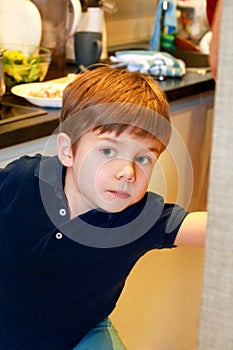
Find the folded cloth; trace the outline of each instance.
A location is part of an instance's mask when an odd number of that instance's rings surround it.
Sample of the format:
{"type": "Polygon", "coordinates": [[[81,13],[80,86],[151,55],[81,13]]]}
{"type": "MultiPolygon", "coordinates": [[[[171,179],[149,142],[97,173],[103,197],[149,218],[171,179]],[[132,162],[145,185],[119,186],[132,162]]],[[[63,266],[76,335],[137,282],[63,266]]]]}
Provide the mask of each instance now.
{"type": "MultiPolygon", "coordinates": [[[[156,9],[154,26],[151,38],[149,44],[149,49],[158,51],[160,50],[161,30],[161,24],[163,9],[163,4],[164,0],[160,0],[158,4],[156,9]]],[[[166,34],[170,34],[177,31],[177,26],[176,7],[175,0],[169,0],[168,3],[168,7],[166,11],[164,13],[163,26],[166,26],[166,34]]]]}
{"type": "Polygon", "coordinates": [[[156,76],[160,75],[164,77],[176,77],[181,78],[186,72],[185,65],[184,61],[175,58],[170,54],[165,52],[161,52],[145,50],[128,50],[126,51],[119,51],[115,52],[115,56],[110,57],[112,62],[120,62],[120,65],[124,64],[129,71],[137,71],[142,73],[156,76]]]}

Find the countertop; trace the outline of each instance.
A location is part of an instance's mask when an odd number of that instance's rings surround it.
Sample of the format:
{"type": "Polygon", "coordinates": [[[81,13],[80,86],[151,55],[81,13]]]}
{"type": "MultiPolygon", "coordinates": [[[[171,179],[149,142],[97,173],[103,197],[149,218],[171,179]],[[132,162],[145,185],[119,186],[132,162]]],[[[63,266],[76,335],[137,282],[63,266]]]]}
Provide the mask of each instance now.
{"type": "MultiPolygon", "coordinates": [[[[38,107],[34,106],[22,98],[10,94],[3,97],[3,102],[11,103],[41,109],[47,114],[26,118],[26,119],[9,122],[5,124],[0,124],[0,149],[47,136],[53,133],[59,123],[59,119],[60,109],[46,108],[38,107]]],[[[215,89],[215,84],[210,72],[203,74],[192,72],[188,72],[182,79],[169,79],[159,82],[160,85],[165,92],[170,102],[178,100],[182,98],[206,92],[215,89]]]]}

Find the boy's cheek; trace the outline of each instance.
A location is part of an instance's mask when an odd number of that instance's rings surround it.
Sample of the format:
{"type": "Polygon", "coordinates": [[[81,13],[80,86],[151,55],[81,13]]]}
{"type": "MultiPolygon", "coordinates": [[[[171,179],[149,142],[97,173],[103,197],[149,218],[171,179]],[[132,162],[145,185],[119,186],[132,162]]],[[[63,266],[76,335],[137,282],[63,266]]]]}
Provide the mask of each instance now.
{"type": "Polygon", "coordinates": [[[152,175],[153,169],[153,167],[144,168],[146,167],[140,167],[138,166],[136,170],[136,178],[139,179],[140,179],[140,181],[148,184],[152,175]]]}

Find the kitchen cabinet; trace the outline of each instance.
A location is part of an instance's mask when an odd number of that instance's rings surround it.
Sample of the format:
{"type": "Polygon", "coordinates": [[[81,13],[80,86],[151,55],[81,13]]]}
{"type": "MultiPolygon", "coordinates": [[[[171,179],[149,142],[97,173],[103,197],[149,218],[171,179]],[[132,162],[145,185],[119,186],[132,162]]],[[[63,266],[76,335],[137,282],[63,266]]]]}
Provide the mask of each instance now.
{"type": "Polygon", "coordinates": [[[214,95],[212,91],[171,102],[171,118],[173,126],[173,130],[171,140],[168,148],[160,158],[157,165],[154,170],[150,186],[151,189],[162,194],[168,202],[176,202],[191,211],[200,210],[206,210],[209,161],[211,146],[211,140],[213,116],[214,95]]]}

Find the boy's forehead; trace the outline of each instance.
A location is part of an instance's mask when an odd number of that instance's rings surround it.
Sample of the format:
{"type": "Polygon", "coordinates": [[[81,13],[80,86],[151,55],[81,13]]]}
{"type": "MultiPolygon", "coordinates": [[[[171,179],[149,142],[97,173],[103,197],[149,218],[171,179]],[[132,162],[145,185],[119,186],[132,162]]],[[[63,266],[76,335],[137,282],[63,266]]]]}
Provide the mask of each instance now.
{"type": "Polygon", "coordinates": [[[133,132],[129,127],[122,132],[118,135],[116,131],[112,131],[98,132],[98,130],[94,131],[93,132],[95,136],[94,137],[98,140],[108,140],[114,143],[116,143],[123,144],[123,143],[127,144],[131,143],[132,144],[139,144],[144,147],[149,148],[158,148],[156,147],[162,143],[155,137],[151,135],[142,135],[139,133],[133,132]]]}

